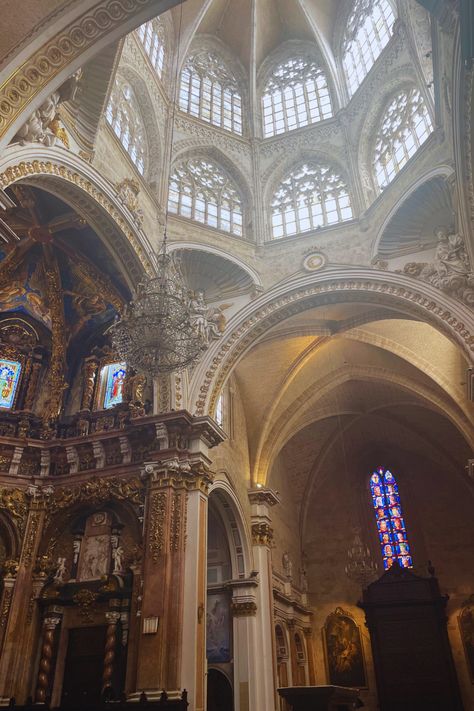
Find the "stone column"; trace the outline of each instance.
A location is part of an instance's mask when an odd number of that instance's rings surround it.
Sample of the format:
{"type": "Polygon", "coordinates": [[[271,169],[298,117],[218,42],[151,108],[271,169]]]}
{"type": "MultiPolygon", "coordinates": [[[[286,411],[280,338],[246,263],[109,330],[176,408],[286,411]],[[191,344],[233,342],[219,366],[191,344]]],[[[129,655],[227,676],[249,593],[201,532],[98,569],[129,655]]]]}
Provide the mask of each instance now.
{"type": "Polygon", "coordinates": [[[107,628],[103,671],[102,684],[102,695],[112,686],[112,681],[114,669],[117,643],[117,625],[120,619],[120,612],[112,611],[105,614],[106,620],[108,624],[107,628]]]}
{"type": "Polygon", "coordinates": [[[52,661],[55,643],[55,634],[56,628],[60,621],[60,617],[51,616],[44,619],[42,643],[35,699],[36,703],[45,703],[49,700],[53,678],[52,661]]]}
{"type": "Polygon", "coordinates": [[[308,669],[308,684],[311,686],[316,684],[315,666],[314,659],[314,655],[312,633],[312,627],[305,627],[303,630],[305,638],[307,655],[308,669]]]}
{"type": "Polygon", "coordinates": [[[270,508],[280,502],[278,496],[269,489],[260,488],[249,491],[249,498],[251,505],[251,525],[253,548],[253,555],[255,568],[258,573],[259,583],[257,590],[257,611],[256,615],[257,623],[256,655],[257,663],[254,670],[254,687],[251,691],[250,700],[250,708],[272,710],[278,708],[278,700],[276,694],[277,681],[276,666],[276,654],[273,627],[274,623],[272,580],[271,547],[273,539],[273,530],[271,526],[270,508]]]}
{"type": "Polygon", "coordinates": [[[251,709],[255,707],[249,701],[255,697],[255,671],[259,663],[258,654],[259,647],[258,642],[257,607],[256,603],[258,583],[257,577],[244,580],[236,580],[231,582],[232,592],[231,610],[233,619],[233,650],[234,672],[234,701],[235,709],[251,709]]]}
{"type": "Polygon", "coordinates": [[[35,640],[28,621],[30,602],[33,592],[33,570],[36,560],[43,530],[47,497],[43,496],[37,487],[31,493],[31,499],[25,526],[21,553],[16,581],[13,591],[8,619],[5,629],[4,641],[2,653],[0,660],[0,705],[7,703],[11,697],[15,697],[17,704],[24,704],[32,685],[32,668],[31,662],[35,640]]]}

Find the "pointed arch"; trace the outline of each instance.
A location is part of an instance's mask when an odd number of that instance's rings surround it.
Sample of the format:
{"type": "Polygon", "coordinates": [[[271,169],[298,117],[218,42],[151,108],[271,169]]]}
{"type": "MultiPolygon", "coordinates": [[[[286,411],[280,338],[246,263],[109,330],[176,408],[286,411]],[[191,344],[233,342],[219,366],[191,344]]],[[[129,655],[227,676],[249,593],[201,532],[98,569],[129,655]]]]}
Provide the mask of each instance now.
{"type": "Polygon", "coordinates": [[[372,474],[370,478],[370,488],[383,560],[384,570],[388,570],[395,562],[404,568],[412,568],[413,564],[410,547],[408,542],[406,529],[397,481],[395,477],[389,469],[379,466],[372,474]]]}

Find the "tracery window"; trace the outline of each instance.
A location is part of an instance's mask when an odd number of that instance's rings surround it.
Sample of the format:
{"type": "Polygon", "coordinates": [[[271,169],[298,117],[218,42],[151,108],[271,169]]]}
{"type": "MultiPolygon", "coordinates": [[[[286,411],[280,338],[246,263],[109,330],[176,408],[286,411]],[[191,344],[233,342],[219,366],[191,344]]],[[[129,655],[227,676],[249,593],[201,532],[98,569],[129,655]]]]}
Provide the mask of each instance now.
{"type": "Polygon", "coordinates": [[[403,90],[392,99],[384,113],[378,133],[376,141],[374,163],[375,173],[378,185],[381,189],[390,183],[398,172],[428,137],[433,129],[432,123],[427,109],[420,92],[415,88],[403,90]]]}
{"type": "Polygon", "coordinates": [[[397,482],[393,474],[387,469],[380,467],[371,475],[370,483],[373,505],[375,512],[380,544],[383,558],[384,569],[387,570],[397,561],[401,567],[409,568],[413,566],[400,499],[397,482]]]}
{"type": "Polygon", "coordinates": [[[148,21],[140,26],[137,30],[138,36],[159,78],[161,78],[163,74],[165,54],[165,34],[163,24],[157,19],[148,21]]]}
{"type": "Polygon", "coordinates": [[[353,95],[389,41],[392,34],[395,17],[393,8],[389,0],[356,0],[347,21],[347,26],[343,41],[343,56],[342,61],[345,73],[349,96],[353,95]]]}
{"type": "Polygon", "coordinates": [[[221,393],[218,398],[216,405],[215,414],[215,419],[218,425],[222,428],[224,421],[224,412],[223,393],[221,393]]]}
{"type": "Polygon", "coordinates": [[[266,85],[262,96],[263,128],[264,136],[268,137],[288,131],[329,118],[333,115],[330,95],[326,77],[324,72],[314,60],[306,57],[295,57],[278,64],[273,71],[266,85]]]}
{"type": "Polygon", "coordinates": [[[229,177],[216,164],[204,159],[196,158],[184,161],[175,168],[170,179],[168,206],[169,212],[197,221],[226,232],[239,236],[243,235],[243,220],[242,201],[240,196],[229,177]]]}
{"type": "Polygon", "coordinates": [[[108,103],[106,114],[107,120],[140,173],[144,174],[145,146],[145,134],[143,122],[134,92],[129,83],[115,79],[115,84],[108,103]]]}
{"type": "Polygon", "coordinates": [[[328,225],[351,219],[353,215],[348,187],[340,174],[329,165],[318,163],[304,163],[289,174],[282,182],[275,193],[271,204],[272,214],[272,233],[274,239],[304,232],[328,225]]]}
{"type": "Polygon", "coordinates": [[[14,405],[16,393],[21,372],[21,363],[17,361],[1,358],[0,359],[0,408],[7,409],[12,409],[14,405]]]}
{"type": "Polygon", "coordinates": [[[101,371],[101,383],[103,394],[103,409],[109,409],[122,402],[124,393],[123,393],[126,375],[126,364],[121,362],[106,364],[101,371]]]}
{"type": "Polygon", "coordinates": [[[242,100],[239,87],[235,78],[218,55],[211,51],[205,50],[192,54],[186,62],[181,74],[179,98],[179,105],[180,109],[202,120],[229,131],[242,135],[242,100]]]}

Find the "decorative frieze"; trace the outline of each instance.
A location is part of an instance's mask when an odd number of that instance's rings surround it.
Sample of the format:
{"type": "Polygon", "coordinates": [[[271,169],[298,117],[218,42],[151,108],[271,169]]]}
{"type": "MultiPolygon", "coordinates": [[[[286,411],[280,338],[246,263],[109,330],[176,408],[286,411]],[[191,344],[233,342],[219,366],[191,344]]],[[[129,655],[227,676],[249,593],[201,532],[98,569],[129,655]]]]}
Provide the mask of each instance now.
{"type": "Polygon", "coordinates": [[[153,492],[151,496],[149,520],[150,521],[148,539],[149,549],[153,562],[157,563],[163,551],[165,540],[165,521],[167,496],[165,492],[153,492]]]}
{"type": "Polygon", "coordinates": [[[255,616],[257,611],[257,604],[253,601],[239,601],[233,600],[231,603],[231,614],[235,617],[251,616],[255,616]]]}

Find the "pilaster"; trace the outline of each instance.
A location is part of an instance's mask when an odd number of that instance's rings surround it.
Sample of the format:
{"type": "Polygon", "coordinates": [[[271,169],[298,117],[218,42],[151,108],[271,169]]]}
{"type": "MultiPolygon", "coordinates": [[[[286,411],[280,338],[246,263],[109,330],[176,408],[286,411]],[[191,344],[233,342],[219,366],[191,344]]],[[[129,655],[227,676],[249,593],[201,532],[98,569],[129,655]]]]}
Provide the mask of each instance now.
{"type": "Polygon", "coordinates": [[[259,488],[248,491],[251,505],[251,525],[254,565],[258,573],[259,583],[256,596],[257,609],[256,614],[257,627],[256,644],[256,658],[257,662],[254,671],[254,682],[250,697],[250,708],[271,710],[278,708],[278,700],[276,696],[277,679],[276,666],[276,654],[273,627],[274,614],[273,609],[271,548],[273,540],[273,530],[271,526],[270,508],[280,502],[276,493],[269,489],[259,488]]]}

